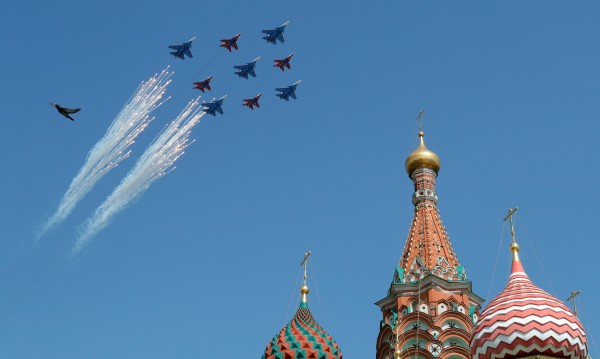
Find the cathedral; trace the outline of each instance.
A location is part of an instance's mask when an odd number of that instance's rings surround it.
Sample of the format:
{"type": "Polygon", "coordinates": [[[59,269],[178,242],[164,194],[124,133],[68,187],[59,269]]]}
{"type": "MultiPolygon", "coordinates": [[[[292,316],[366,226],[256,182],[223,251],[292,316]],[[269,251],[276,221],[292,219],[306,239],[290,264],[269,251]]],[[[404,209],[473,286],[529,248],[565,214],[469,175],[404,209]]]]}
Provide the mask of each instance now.
{"type": "MultiPolygon", "coordinates": [[[[381,308],[380,330],[375,342],[375,359],[510,359],[517,358],[540,359],[588,359],[586,335],[578,318],[565,304],[538,287],[529,279],[521,262],[512,219],[515,210],[508,211],[511,222],[512,241],[510,247],[512,254],[512,269],[505,288],[483,308],[484,299],[474,293],[465,267],[461,265],[450,241],[437,207],[438,197],[435,184],[440,168],[440,158],[425,146],[424,133],[419,131],[420,144],[407,158],[405,164],[406,170],[414,185],[412,199],[414,214],[404,249],[394,270],[392,280],[386,296],[375,304],[381,308]]],[[[300,290],[302,297],[298,310],[289,323],[267,344],[262,359],[341,359],[343,355],[337,343],[317,322],[309,310],[306,271],[304,284],[300,290]]]]}

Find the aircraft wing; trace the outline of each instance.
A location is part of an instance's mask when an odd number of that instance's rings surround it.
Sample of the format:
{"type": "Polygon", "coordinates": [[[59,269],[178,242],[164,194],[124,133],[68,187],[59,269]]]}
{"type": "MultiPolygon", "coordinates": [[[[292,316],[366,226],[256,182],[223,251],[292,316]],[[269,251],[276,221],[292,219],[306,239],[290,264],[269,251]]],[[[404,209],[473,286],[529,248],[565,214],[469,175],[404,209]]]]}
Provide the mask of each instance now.
{"type": "Polygon", "coordinates": [[[250,67],[248,70],[248,72],[252,77],[256,77],[256,73],[255,72],[254,67],[250,67]]]}
{"type": "Polygon", "coordinates": [[[275,90],[283,93],[284,92],[289,89],[287,88],[276,88],[275,90]]]}
{"type": "Polygon", "coordinates": [[[184,51],[184,54],[188,56],[190,58],[194,57],[193,56],[189,47],[186,47],[184,51]]]}
{"type": "Polygon", "coordinates": [[[178,51],[182,51],[184,48],[184,46],[182,45],[170,45],[172,46],[167,46],[171,49],[178,51]]]}
{"type": "Polygon", "coordinates": [[[271,29],[267,30],[262,30],[262,33],[266,34],[270,36],[274,36],[277,32],[277,30],[271,29]]]}
{"type": "Polygon", "coordinates": [[[232,67],[239,70],[245,70],[247,66],[248,65],[236,65],[232,67]]]}
{"type": "Polygon", "coordinates": [[[218,106],[215,110],[221,114],[224,114],[224,111],[223,111],[221,106],[218,106]]]}
{"type": "Polygon", "coordinates": [[[289,94],[289,96],[293,98],[294,99],[296,99],[297,98],[294,90],[292,90],[289,94]]]}
{"type": "Polygon", "coordinates": [[[281,32],[279,32],[276,37],[279,41],[283,43],[284,42],[285,42],[283,35],[281,32]]]}

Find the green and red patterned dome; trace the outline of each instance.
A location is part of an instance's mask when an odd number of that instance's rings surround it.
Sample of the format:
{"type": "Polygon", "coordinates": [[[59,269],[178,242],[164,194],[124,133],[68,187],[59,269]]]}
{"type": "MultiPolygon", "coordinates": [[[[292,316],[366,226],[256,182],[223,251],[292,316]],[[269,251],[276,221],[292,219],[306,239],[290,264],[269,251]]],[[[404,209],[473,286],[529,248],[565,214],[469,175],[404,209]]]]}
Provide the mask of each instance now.
{"type": "Polygon", "coordinates": [[[306,303],[302,303],[292,319],[271,341],[267,346],[261,359],[342,359],[342,354],[336,342],[316,321],[306,303]]]}
{"type": "Polygon", "coordinates": [[[342,359],[343,356],[336,342],[317,322],[314,318],[308,306],[307,296],[309,292],[309,288],[306,284],[306,261],[311,252],[307,252],[302,263],[305,266],[304,271],[304,284],[300,291],[302,295],[300,306],[292,319],[268,344],[261,359],[342,359]]]}

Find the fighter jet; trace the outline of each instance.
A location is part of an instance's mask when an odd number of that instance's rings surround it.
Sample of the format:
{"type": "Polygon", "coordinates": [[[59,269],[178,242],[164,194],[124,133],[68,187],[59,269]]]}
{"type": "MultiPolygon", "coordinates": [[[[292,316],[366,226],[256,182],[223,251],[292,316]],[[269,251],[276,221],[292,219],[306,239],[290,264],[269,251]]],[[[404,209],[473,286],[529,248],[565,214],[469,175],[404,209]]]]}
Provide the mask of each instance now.
{"type": "Polygon", "coordinates": [[[218,46],[226,48],[230,53],[231,51],[232,47],[237,50],[238,50],[237,40],[241,34],[237,34],[237,35],[230,39],[225,39],[219,40],[223,43],[218,46]]]}
{"type": "Polygon", "coordinates": [[[283,59],[278,59],[274,60],[275,64],[274,67],[277,67],[281,69],[281,71],[284,71],[284,67],[288,69],[291,69],[290,61],[292,57],[294,54],[293,53],[283,59]]]}
{"type": "Polygon", "coordinates": [[[237,65],[233,67],[238,70],[240,70],[235,72],[239,77],[244,77],[242,78],[248,79],[248,75],[251,75],[252,77],[256,77],[255,69],[256,63],[260,58],[261,57],[258,57],[254,60],[244,65],[237,65]]]}
{"type": "Polygon", "coordinates": [[[169,48],[174,50],[176,50],[169,53],[180,59],[184,60],[186,55],[190,58],[194,57],[193,56],[191,52],[192,43],[196,38],[195,36],[188,41],[179,45],[173,45],[169,46],[169,48]]]}
{"type": "Polygon", "coordinates": [[[243,106],[248,106],[252,111],[255,105],[258,108],[260,108],[259,100],[262,95],[262,93],[260,93],[260,94],[252,98],[248,99],[243,99],[244,102],[243,106]]]}
{"type": "Polygon", "coordinates": [[[202,81],[192,83],[196,86],[192,89],[197,89],[203,92],[202,93],[206,92],[205,91],[205,89],[211,91],[210,82],[213,77],[214,76],[210,76],[210,77],[202,81]]]}
{"type": "Polygon", "coordinates": [[[277,44],[278,39],[281,43],[285,42],[283,35],[285,28],[289,23],[289,21],[287,21],[280,26],[273,29],[262,30],[262,33],[268,35],[263,37],[266,41],[275,45],[277,44]]]}
{"type": "Polygon", "coordinates": [[[296,95],[295,93],[297,85],[302,81],[300,80],[289,86],[282,88],[276,88],[276,91],[281,92],[275,95],[284,100],[289,101],[289,97],[290,97],[295,100],[296,99],[296,95]]]}
{"type": "Polygon", "coordinates": [[[64,116],[72,121],[76,121],[71,117],[68,115],[79,112],[82,109],[78,108],[74,109],[68,108],[63,107],[58,104],[50,103],[50,105],[56,108],[60,114],[64,116]]]}
{"type": "Polygon", "coordinates": [[[224,112],[222,108],[222,104],[227,95],[226,95],[217,100],[216,101],[213,97],[213,100],[209,102],[203,102],[201,105],[206,108],[201,109],[204,112],[213,116],[216,116],[216,111],[220,114],[224,114],[224,112]]]}

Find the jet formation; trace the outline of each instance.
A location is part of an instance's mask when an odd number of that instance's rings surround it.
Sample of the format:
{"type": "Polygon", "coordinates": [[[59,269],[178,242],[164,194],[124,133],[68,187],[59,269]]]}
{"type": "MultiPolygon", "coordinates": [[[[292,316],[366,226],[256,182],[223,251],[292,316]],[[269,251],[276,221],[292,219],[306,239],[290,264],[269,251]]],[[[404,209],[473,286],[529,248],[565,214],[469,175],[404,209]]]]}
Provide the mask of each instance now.
{"type": "MultiPolygon", "coordinates": [[[[235,74],[240,78],[248,79],[257,77],[256,66],[261,57],[257,57],[253,61],[243,64],[233,66],[235,74]]],[[[290,23],[288,21],[273,29],[266,29],[261,32],[266,35],[261,37],[269,43],[276,44],[286,42],[283,36],[286,26],[290,23]]],[[[218,100],[213,99],[211,102],[202,102],[203,111],[214,116],[224,113],[222,106],[226,95],[218,100]]],[[[293,84],[285,87],[276,88],[276,96],[288,102],[290,98],[297,99],[296,92],[297,85],[302,81],[298,81],[293,84]]],[[[231,53],[232,49],[239,50],[238,40],[242,34],[239,33],[231,38],[221,39],[219,46],[226,49],[231,53]]],[[[291,53],[288,57],[273,60],[274,66],[283,72],[287,69],[291,69],[291,60],[295,53],[291,53]]],[[[212,75],[205,80],[197,82],[193,82],[194,88],[204,93],[206,91],[212,91],[211,85],[212,75]]],[[[262,95],[262,93],[254,97],[243,99],[242,105],[252,110],[255,108],[260,108],[259,100],[262,95]]],[[[191,48],[191,40],[181,45],[189,44],[191,48]]]]}
{"type": "MultiPolygon", "coordinates": [[[[285,42],[284,36],[285,28],[291,22],[287,21],[281,25],[272,29],[268,29],[262,30],[263,39],[274,45],[285,42]]],[[[179,59],[193,58],[192,50],[192,43],[196,40],[195,36],[187,41],[180,44],[172,45],[167,47],[172,50],[170,54],[179,59]]],[[[240,78],[249,79],[249,77],[256,77],[256,66],[261,57],[258,57],[254,60],[242,65],[234,65],[235,73],[240,78]]],[[[203,111],[215,117],[217,113],[223,114],[223,100],[227,97],[226,95],[217,100],[213,99],[211,102],[202,102],[203,111]]],[[[277,93],[276,96],[289,102],[289,98],[296,99],[296,88],[300,81],[289,86],[280,88],[276,88],[277,93]]],[[[231,38],[221,39],[219,46],[225,48],[231,53],[232,49],[239,50],[238,43],[241,33],[239,33],[231,38]]],[[[69,115],[79,112],[81,108],[67,108],[51,102],[50,105],[56,108],[59,113],[74,122],[74,119],[69,115]]],[[[212,91],[211,85],[212,75],[204,80],[193,83],[193,89],[199,90],[203,93],[206,91],[212,91]]],[[[282,71],[292,68],[290,62],[293,55],[293,53],[282,59],[275,59],[273,67],[277,67],[282,71]]],[[[251,98],[243,99],[243,106],[247,107],[252,111],[255,107],[260,109],[259,100],[263,93],[251,98]]]]}

